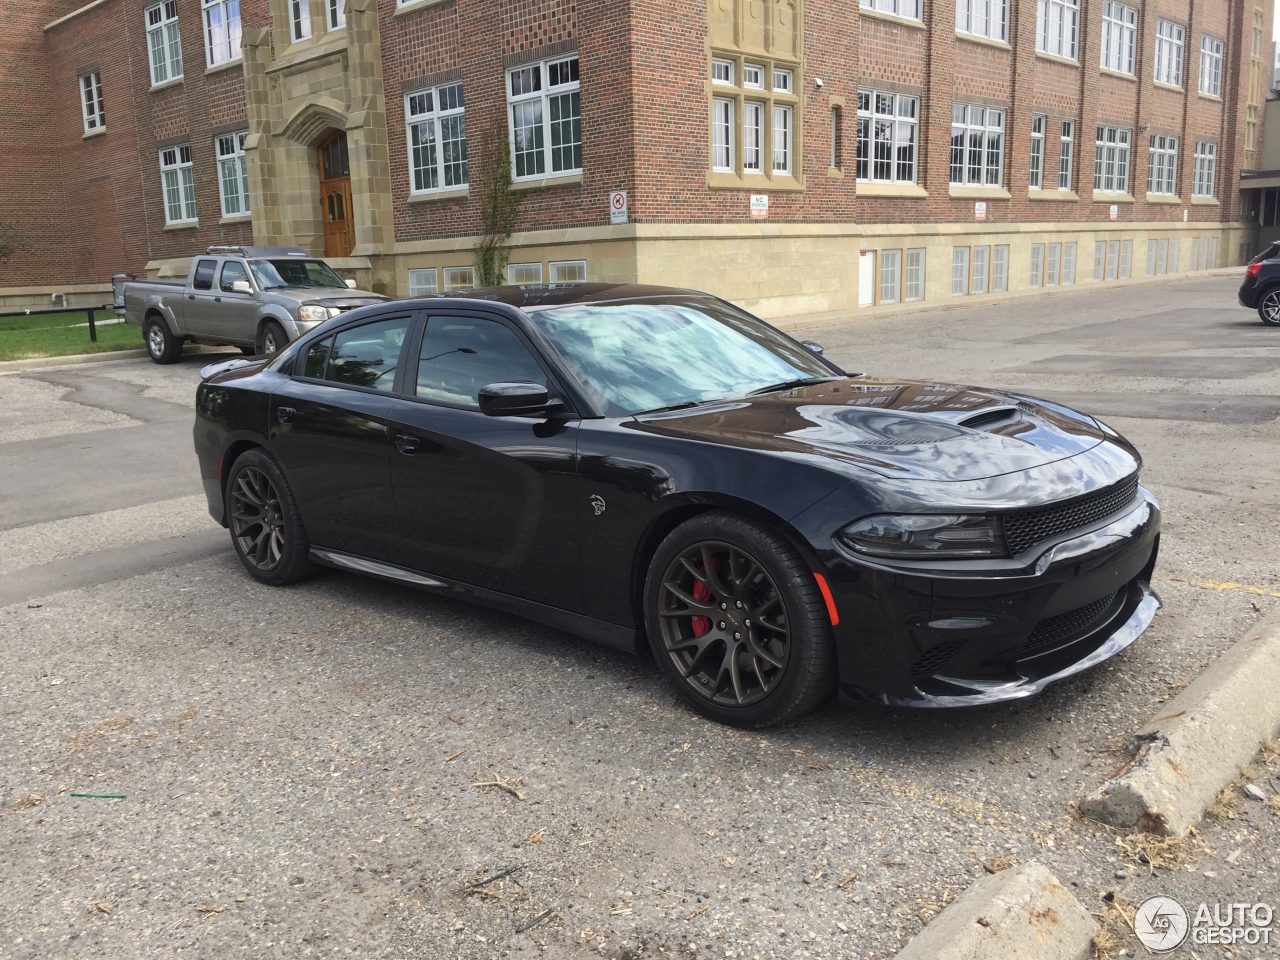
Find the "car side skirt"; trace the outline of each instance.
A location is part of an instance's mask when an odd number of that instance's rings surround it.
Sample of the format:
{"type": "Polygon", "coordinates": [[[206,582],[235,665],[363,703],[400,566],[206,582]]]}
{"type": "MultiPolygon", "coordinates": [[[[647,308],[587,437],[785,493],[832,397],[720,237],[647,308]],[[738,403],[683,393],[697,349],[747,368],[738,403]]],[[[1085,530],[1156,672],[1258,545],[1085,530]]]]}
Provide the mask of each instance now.
{"type": "Polygon", "coordinates": [[[633,654],[637,652],[637,636],[635,630],[570,611],[371,559],[326,548],[311,547],[310,558],[316,563],[411,586],[514,614],[603,644],[633,654]]]}

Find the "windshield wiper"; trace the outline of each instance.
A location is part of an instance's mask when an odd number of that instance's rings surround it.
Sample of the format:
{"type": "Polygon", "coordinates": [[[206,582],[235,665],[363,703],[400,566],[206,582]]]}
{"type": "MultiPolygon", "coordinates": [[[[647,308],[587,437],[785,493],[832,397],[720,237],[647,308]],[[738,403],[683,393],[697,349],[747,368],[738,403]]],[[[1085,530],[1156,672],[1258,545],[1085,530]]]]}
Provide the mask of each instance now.
{"type": "Polygon", "coordinates": [[[842,379],[838,377],[807,377],[786,381],[750,391],[746,396],[755,396],[780,391],[788,390],[807,385],[842,379]]]}
{"type": "Polygon", "coordinates": [[[643,411],[633,414],[633,416],[640,416],[674,411],[691,408],[708,401],[698,401],[691,400],[680,402],[665,406],[643,411]]]}

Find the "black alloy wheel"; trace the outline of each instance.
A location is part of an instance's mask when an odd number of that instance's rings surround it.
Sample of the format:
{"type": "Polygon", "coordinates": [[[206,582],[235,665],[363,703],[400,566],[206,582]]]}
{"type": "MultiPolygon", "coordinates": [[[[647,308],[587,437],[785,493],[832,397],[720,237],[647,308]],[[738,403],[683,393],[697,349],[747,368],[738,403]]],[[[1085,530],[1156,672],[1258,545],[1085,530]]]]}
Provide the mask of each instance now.
{"type": "Polygon", "coordinates": [[[143,326],[144,338],[149,356],[155,362],[161,364],[170,364],[178,361],[182,354],[182,340],[171,332],[163,319],[153,314],[146,319],[143,326]]]}
{"type": "Polygon", "coordinates": [[[309,557],[309,544],[293,496],[277,464],[261,450],[250,450],[237,459],[231,470],[226,486],[226,514],[236,552],[248,571],[258,580],[271,585],[283,585],[297,580],[313,572],[309,557]]]}
{"type": "Polygon", "coordinates": [[[288,338],[283,328],[275,321],[268,321],[262,328],[262,348],[260,352],[262,355],[271,356],[288,344],[288,338]]]}
{"type": "Polygon", "coordinates": [[[720,512],[696,516],[669,535],[656,552],[646,587],[646,625],[657,664],[687,703],[698,711],[721,722],[750,727],[780,722],[812,708],[830,692],[835,676],[831,628],[826,607],[810,570],[784,537],[754,521],[720,512]]]}
{"type": "Polygon", "coordinates": [[[1263,322],[1272,325],[1280,325],[1280,287],[1274,287],[1266,292],[1259,303],[1258,312],[1263,322]]]}

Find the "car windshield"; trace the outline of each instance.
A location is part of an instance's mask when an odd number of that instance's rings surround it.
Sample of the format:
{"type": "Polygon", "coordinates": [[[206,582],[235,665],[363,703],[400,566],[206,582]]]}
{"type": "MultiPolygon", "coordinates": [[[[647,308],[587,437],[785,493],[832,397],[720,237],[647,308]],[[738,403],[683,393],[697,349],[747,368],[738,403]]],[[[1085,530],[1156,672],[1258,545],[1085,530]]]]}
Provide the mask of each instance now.
{"type": "Polygon", "coordinates": [[[249,265],[260,288],[267,290],[287,287],[342,288],[346,286],[345,281],[323,261],[307,259],[262,259],[249,261],[249,265]]]}
{"type": "Polygon", "coordinates": [[[530,311],[531,317],[608,416],[621,416],[741,396],[796,382],[833,378],[833,370],[812,352],[731,306],[711,299],[674,297],[629,303],[568,305],[530,311]]]}

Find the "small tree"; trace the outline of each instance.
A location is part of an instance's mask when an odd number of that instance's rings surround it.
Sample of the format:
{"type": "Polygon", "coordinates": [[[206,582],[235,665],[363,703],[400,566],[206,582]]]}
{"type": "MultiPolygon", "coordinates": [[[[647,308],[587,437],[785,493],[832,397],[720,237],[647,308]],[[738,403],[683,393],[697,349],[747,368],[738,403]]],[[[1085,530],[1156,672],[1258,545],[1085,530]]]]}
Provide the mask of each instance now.
{"type": "Polygon", "coordinates": [[[512,190],[511,155],[505,129],[494,120],[486,126],[479,145],[484,159],[481,204],[482,231],[475,249],[474,267],[477,287],[497,286],[504,283],[509,254],[506,244],[513,232],[521,200],[520,196],[512,190]]]}
{"type": "Polygon", "coordinates": [[[27,249],[27,241],[25,237],[13,224],[6,222],[0,222],[0,262],[4,262],[17,254],[27,249]]]}

